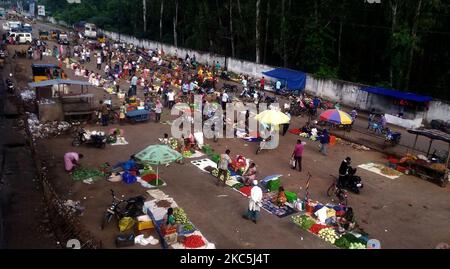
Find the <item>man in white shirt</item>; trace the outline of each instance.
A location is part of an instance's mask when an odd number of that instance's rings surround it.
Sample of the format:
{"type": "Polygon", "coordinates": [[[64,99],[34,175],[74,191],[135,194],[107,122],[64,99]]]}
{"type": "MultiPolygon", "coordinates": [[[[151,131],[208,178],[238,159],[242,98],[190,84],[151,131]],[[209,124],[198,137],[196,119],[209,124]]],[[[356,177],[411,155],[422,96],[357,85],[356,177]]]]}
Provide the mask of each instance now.
{"type": "Polygon", "coordinates": [[[245,89],[246,87],[247,89],[248,83],[248,82],[246,78],[244,77],[243,81],[242,79],[242,83],[245,89]]]}
{"type": "Polygon", "coordinates": [[[90,62],[91,58],[91,54],[90,50],[87,50],[86,53],[86,61],[89,62],[90,62]]]}
{"type": "Polygon", "coordinates": [[[276,83],[276,94],[280,94],[281,90],[281,81],[278,80],[276,83]]]}
{"type": "Polygon", "coordinates": [[[97,69],[100,70],[101,70],[102,65],[102,61],[101,56],[98,56],[97,59],[97,69]]]}
{"type": "Polygon", "coordinates": [[[247,212],[243,217],[244,218],[252,221],[256,224],[259,218],[260,214],[260,210],[262,206],[262,202],[263,196],[262,190],[258,185],[258,181],[254,179],[253,184],[253,188],[252,186],[249,202],[249,206],[247,212]]]}
{"type": "Polygon", "coordinates": [[[175,93],[171,90],[167,93],[168,101],[169,109],[173,109],[172,108],[175,103],[175,93]]]}
{"type": "Polygon", "coordinates": [[[225,90],[222,95],[221,102],[222,100],[222,108],[224,112],[226,110],[226,106],[229,100],[229,96],[226,92],[225,90]]]}
{"type": "Polygon", "coordinates": [[[137,92],[137,88],[138,78],[136,75],[134,75],[131,80],[131,85],[132,93],[131,91],[132,96],[135,96],[137,92]]]}

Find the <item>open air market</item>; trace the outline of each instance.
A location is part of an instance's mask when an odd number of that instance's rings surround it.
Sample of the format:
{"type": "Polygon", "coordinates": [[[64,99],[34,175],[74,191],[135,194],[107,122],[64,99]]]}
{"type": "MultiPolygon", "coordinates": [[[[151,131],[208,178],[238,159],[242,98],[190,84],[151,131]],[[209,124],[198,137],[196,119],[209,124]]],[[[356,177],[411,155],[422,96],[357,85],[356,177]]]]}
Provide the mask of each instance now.
{"type": "Polygon", "coordinates": [[[76,237],[80,248],[93,249],[423,249],[449,248],[450,240],[450,153],[450,103],[424,94],[316,77],[302,71],[241,60],[104,30],[91,23],[64,25],[48,15],[29,16],[15,8],[0,10],[2,23],[0,105],[2,140],[0,195],[4,196],[0,211],[2,248],[71,248],[67,242],[76,237]]]}

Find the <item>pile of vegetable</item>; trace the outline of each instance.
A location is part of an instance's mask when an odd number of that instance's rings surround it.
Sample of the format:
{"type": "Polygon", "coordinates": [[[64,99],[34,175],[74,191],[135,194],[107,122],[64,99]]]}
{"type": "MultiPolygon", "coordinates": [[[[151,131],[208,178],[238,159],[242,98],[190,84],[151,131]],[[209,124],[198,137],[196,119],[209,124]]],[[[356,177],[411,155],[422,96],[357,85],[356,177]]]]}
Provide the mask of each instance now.
{"type": "Polygon", "coordinates": [[[327,228],[320,230],[318,234],[320,238],[324,239],[327,243],[328,242],[332,244],[335,244],[335,242],[339,237],[336,233],[334,229],[330,228],[327,228]]]}
{"type": "Polygon", "coordinates": [[[177,150],[178,148],[178,140],[174,139],[175,138],[170,138],[169,141],[169,145],[172,149],[177,150]]]}
{"type": "Polygon", "coordinates": [[[315,223],[314,219],[311,218],[305,215],[299,216],[299,215],[297,216],[293,216],[292,218],[293,222],[304,230],[309,230],[315,223]]]}
{"type": "Polygon", "coordinates": [[[350,243],[350,245],[349,249],[366,249],[366,246],[364,244],[360,243],[350,243]]]}
{"type": "Polygon", "coordinates": [[[320,231],[324,229],[329,228],[328,226],[320,224],[315,224],[308,230],[311,232],[317,235],[320,231]]]}
{"type": "Polygon", "coordinates": [[[195,249],[198,248],[205,246],[205,243],[202,237],[198,235],[191,235],[193,236],[186,237],[186,238],[183,244],[187,248],[195,249]]]}
{"type": "Polygon", "coordinates": [[[186,214],[182,208],[174,208],[174,211],[173,215],[177,224],[180,224],[185,225],[190,224],[190,223],[188,219],[186,214]]]}
{"type": "Polygon", "coordinates": [[[340,248],[346,249],[350,249],[351,246],[355,247],[356,246],[361,246],[361,245],[365,246],[365,243],[362,239],[358,239],[357,237],[352,234],[349,233],[342,236],[338,239],[335,241],[335,245],[340,248]]]}
{"type": "MultiPolygon", "coordinates": [[[[219,177],[219,169],[215,169],[212,171],[212,175],[217,178],[219,177]]],[[[228,170],[227,175],[227,179],[226,179],[227,181],[231,179],[231,174],[228,170]]],[[[224,180],[223,178],[223,174],[220,179],[223,180],[224,180]]]]}
{"type": "Polygon", "coordinates": [[[81,181],[92,178],[105,177],[106,175],[100,171],[96,169],[80,168],[79,168],[75,170],[72,175],[72,179],[75,181],[81,181]]]}
{"type": "Polygon", "coordinates": [[[182,155],[183,155],[184,158],[190,158],[193,154],[191,151],[187,150],[185,151],[184,151],[182,155]]]}
{"type": "Polygon", "coordinates": [[[238,190],[245,186],[243,183],[236,183],[236,184],[231,187],[238,190]]]}
{"type": "Polygon", "coordinates": [[[383,167],[381,170],[381,173],[388,176],[400,176],[403,174],[391,168],[387,167],[383,167]]]}
{"type": "Polygon", "coordinates": [[[193,225],[190,223],[185,225],[184,224],[183,229],[186,233],[187,232],[193,231],[195,229],[193,225]]]}

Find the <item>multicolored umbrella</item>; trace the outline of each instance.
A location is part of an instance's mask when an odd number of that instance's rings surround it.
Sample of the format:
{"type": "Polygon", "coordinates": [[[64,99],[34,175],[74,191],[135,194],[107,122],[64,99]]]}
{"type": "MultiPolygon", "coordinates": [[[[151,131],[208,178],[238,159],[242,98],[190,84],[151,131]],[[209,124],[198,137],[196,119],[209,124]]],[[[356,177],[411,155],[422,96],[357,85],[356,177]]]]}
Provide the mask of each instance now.
{"type": "Polygon", "coordinates": [[[353,121],[352,120],[351,116],[347,113],[340,110],[335,109],[331,109],[324,112],[320,115],[320,119],[324,121],[330,122],[335,124],[346,125],[351,125],[353,121]]]}

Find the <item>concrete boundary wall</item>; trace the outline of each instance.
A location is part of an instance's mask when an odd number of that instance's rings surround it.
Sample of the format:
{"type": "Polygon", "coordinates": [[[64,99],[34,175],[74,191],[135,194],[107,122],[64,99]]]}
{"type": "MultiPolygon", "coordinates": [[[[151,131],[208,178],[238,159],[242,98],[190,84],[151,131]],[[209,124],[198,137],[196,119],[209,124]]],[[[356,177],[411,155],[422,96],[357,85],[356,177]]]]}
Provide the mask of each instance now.
{"type": "MultiPolygon", "coordinates": [[[[364,85],[345,81],[319,78],[307,73],[306,92],[329,100],[334,102],[338,102],[346,106],[356,107],[362,110],[369,110],[373,108],[381,112],[396,114],[398,112],[392,103],[386,102],[386,99],[360,90],[364,85]]],[[[109,38],[147,49],[162,49],[167,53],[184,59],[186,55],[195,56],[198,62],[205,64],[212,64],[218,61],[222,67],[227,67],[229,71],[243,74],[258,78],[262,76],[262,72],[270,70],[275,67],[237,59],[229,57],[177,47],[171,45],[149,40],[139,39],[135,37],[108,31],[99,30],[109,38]]],[[[422,117],[428,122],[435,119],[450,121],[450,103],[446,101],[436,99],[430,102],[428,112],[416,115],[422,117]]],[[[54,24],[59,24],[67,27],[68,26],[65,22],[57,21],[53,18],[47,18],[48,21],[54,24]]]]}

